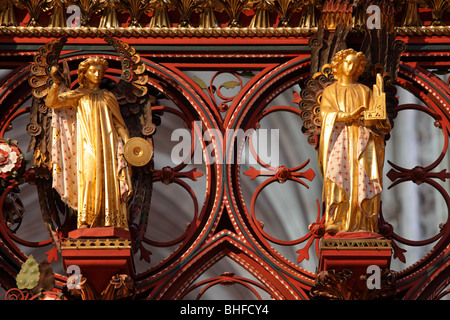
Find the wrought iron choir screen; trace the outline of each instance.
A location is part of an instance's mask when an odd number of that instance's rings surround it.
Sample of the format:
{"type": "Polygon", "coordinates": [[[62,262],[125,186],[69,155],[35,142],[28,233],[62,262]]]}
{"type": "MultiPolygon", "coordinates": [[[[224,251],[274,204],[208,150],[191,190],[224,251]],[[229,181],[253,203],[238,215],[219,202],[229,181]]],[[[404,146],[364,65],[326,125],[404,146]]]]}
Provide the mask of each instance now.
{"type": "Polygon", "coordinates": [[[130,247],[135,270],[130,283],[117,277],[115,284],[129,289],[115,292],[113,298],[132,296],[137,299],[285,299],[340,298],[445,299],[449,291],[449,221],[448,144],[450,125],[450,28],[449,1],[394,1],[194,0],[144,1],[122,0],[16,0],[0,2],[0,63],[2,76],[0,86],[0,282],[6,299],[37,299],[51,291],[59,298],[71,297],[66,291],[67,275],[59,253],[74,223],[75,212],[64,204],[51,186],[51,110],[42,102],[51,84],[50,67],[60,65],[67,88],[78,88],[77,69],[80,62],[93,55],[106,59],[109,64],[101,88],[120,91],[120,110],[132,136],[144,137],[153,145],[154,155],[149,165],[133,169],[134,196],[130,202],[130,240],[110,245],[130,247]],[[361,80],[371,84],[377,72],[383,74],[387,98],[387,112],[393,128],[387,139],[383,197],[379,233],[392,244],[392,264],[383,289],[352,297],[344,278],[319,278],[318,260],[323,232],[322,178],[317,163],[319,98],[324,87],[334,79],[326,65],[337,51],[351,47],[366,54],[368,64],[361,80]],[[15,278],[31,255],[43,266],[47,260],[54,280],[42,290],[19,289],[15,278]],[[366,12],[371,5],[382,9],[378,11],[366,12]]]}

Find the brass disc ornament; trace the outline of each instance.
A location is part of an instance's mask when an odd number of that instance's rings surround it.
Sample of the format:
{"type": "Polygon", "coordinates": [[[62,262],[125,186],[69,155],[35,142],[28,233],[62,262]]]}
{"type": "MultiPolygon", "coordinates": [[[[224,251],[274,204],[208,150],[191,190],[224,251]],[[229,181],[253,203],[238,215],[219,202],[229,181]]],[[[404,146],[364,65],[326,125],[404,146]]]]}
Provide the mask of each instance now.
{"type": "Polygon", "coordinates": [[[138,137],[133,137],[128,140],[124,147],[124,156],[127,162],[134,166],[138,167],[146,165],[151,159],[153,155],[153,147],[146,139],[138,137]]]}

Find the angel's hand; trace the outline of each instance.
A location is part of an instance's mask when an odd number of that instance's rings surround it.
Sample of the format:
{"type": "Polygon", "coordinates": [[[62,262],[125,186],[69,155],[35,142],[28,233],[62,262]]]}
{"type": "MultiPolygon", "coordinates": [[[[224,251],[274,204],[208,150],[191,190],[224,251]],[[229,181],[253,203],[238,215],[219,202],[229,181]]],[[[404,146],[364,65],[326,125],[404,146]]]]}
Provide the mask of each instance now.
{"type": "Polygon", "coordinates": [[[60,70],[57,66],[53,66],[51,69],[50,74],[55,84],[59,85],[62,81],[62,75],[60,70]]]}
{"type": "Polygon", "coordinates": [[[128,134],[129,133],[125,133],[122,137],[122,139],[125,145],[127,143],[130,138],[128,134]]]}
{"type": "Polygon", "coordinates": [[[365,108],[366,107],[362,106],[352,112],[348,113],[349,112],[338,112],[337,116],[336,121],[348,123],[349,125],[354,121],[358,120],[362,115],[365,110],[365,108]]]}
{"type": "Polygon", "coordinates": [[[130,138],[129,135],[128,130],[122,127],[118,127],[117,132],[119,136],[122,140],[124,145],[127,143],[130,138]]]}
{"type": "Polygon", "coordinates": [[[351,120],[355,120],[359,119],[362,114],[365,110],[365,108],[366,107],[362,106],[360,107],[356,110],[350,113],[350,118],[351,120]]]}

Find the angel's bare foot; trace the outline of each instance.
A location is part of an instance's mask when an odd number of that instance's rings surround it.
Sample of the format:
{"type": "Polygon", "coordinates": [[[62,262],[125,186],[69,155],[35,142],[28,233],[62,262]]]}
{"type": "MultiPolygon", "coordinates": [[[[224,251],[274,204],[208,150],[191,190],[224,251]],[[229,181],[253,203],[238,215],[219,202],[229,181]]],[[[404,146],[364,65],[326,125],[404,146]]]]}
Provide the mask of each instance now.
{"type": "Polygon", "coordinates": [[[330,225],[326,228],[326,232],[332,236],[336,234],[338,230],[338,227],[335,225],[330,225]]]}

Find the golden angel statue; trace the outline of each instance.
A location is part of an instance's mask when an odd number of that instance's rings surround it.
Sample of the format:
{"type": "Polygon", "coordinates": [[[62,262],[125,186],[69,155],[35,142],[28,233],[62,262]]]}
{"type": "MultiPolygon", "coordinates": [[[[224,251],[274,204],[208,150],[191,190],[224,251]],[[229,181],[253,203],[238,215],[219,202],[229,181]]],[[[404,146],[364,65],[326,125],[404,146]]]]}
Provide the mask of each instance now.
{"type": "Polygon", "coordinates": [[[52,126],[53,132],[52,160],[53,166],[53,186],[61,196],[63,201],[78,211],[78,217],[77,222],[78,228],[112,226],[128,230],[127,215],[127,203],[132,193],[130,168],[123,154],[124,145],[129,140],[130,135],[120,112],[120,108],[116,98],[112,93],[104,89],[100,89],[100,84],[105,72],[108,68],[108,63],[105,59],[95,58],[89,58],[80,63],[78,70],[78,80],[80,88],[59,94],[61,80],[56,67],[52,68],[51,75],[53,79],[53,83],[47,95],[45,103],[48,108],[54,109],[52,126]]]}
{"type": "MultiPolygon", "coordinates": [[[[30,119],[29,132],[32,137],[29,148],[34,150],[34,161],[39,198],[44,221],[51,236],[58,248],[57,233],[65,235],[75,228],[116,227],[133,232],[137,246],[145,233],[152,188],[152,135],[155,131],[152,115],[151,104],[155,102],[155,97],[150,94],[145,66],[134,48],[114,38],[105,38],[117,51],[122,63],[122,76],[117,82],[103,76],[109,67],[107,59],[96,57],[90,57],[79,63],[77,74],[78,85],[73,85],[67,60],[62,60],[63,72],[60,67],[59,55],[66,39],[53,40],[42,47],[30,69],[31,76],[29,82],[33,89],[33,100],[30,119]],[[61,222],[60,215],[66,215],[65,221],[61,222]]],[[[72,67],[78,62],[71,60],[72,67]]]]}
{"type": "Polygon", "coordinates": [[[385,135],[390,132],[391,126],[386,114],[386,108],[381,75],[377,74],[377,81],[373,91],[366,86],[357,82],[366,65],[366,59],[363,53],[349,48],[336,53],[331,64],[333,76],[337,81],[323,89],[320,105],[321,130],[319,145],[319,167],[324,178],[322,197],[325,205],[325,230],[332,235],[338,232],[348,232],[361,231],[378,232],[378,218],[382,185],[382,174],[385,151],[385,135]]]}

